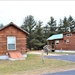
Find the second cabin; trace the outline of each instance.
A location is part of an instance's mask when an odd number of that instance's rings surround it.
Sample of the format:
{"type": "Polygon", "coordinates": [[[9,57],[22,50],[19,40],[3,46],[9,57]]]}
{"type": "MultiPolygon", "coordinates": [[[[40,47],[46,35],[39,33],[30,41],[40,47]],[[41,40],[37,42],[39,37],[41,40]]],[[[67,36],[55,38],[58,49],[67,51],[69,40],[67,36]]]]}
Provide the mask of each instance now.
{"type": "Polygon", "coordinates": [[[54,50],[66,50],[75,51],[75,32],[70,32],[66,33],[58,34],[53,35],[47,39],[49,43],[52,47],[54,50]]]}

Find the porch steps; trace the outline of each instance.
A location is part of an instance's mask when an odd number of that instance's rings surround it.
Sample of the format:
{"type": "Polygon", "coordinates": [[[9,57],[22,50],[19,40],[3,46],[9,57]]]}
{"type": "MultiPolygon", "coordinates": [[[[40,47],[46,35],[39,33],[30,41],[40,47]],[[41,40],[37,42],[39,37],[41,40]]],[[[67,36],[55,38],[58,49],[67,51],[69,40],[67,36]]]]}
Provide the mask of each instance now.
{"type": "Polygon", "coordinates": [[[8,53],[9,57],[9,60],[24,60],[25,59],[21,53],[19,52],[10,52],[8,53]]]}

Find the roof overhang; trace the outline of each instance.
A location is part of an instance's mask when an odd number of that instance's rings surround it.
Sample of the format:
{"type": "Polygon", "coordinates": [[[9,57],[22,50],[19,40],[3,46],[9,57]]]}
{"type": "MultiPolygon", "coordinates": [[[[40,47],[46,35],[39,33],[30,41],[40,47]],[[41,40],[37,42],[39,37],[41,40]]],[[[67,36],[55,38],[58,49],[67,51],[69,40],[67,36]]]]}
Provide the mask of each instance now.
{"type": "Polygon", "coordinates": [[[46,40],[54,40],[59,39],[63,39],[63,34],[55,34],[57,35],[53,35],[46,40]]]}
{"type": "Polygon", "coordinates": [[[17,26],[17,25],[12,22],[11,22],[2,28],[0,30],[2,30],[9,26],[13,26],[17,28],[22,31],[28,35],[29,33],[21,28],[17,26]]]}

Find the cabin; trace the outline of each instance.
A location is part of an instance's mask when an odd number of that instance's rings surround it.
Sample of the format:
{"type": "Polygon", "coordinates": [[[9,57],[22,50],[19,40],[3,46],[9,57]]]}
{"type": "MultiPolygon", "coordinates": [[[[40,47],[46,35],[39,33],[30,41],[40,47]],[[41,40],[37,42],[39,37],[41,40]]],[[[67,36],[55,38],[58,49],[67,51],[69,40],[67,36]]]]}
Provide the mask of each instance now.
{"type": "Polygon", "coordinates": [[[53,51],[58,50],[62,50],[71,51],[75,51],[75,32],[66,32],[68,33],[57,34],[50,36],[47,40],[49,44],[50,45],[51,45],[53,51]]]}
{"type": "Polygon", "coordinates": [[[29,33],[28,32],[23,30],[15,24],[12,22],[10,23],[1,29],[0,30],[0,56],[4,56],[8,55],[10,57],[11,55],[11,57],[15,56],[16,58],[16,54],[22,55],[20,54],[24,53],[24,55],[27,51],[27,46],[26,48],[27,41],[26,43],[27,37],[27,36],[29,33]],[[18,52],[20,53],[17,53],[18,52]],[[13,53],[14,53],[14,54],[13,55],[13,53]]]}

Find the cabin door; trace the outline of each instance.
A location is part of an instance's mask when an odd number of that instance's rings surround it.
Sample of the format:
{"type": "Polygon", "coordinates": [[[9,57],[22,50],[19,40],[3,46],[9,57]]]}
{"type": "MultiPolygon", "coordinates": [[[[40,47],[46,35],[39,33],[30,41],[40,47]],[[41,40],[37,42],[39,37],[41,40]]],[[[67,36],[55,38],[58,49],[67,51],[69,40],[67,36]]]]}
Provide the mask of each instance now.
{"type": "Polygon", "coordinates": [[[54,45],[54,41],[52,41],[52,49],[53,51],[55,46],[54,45]]]}

